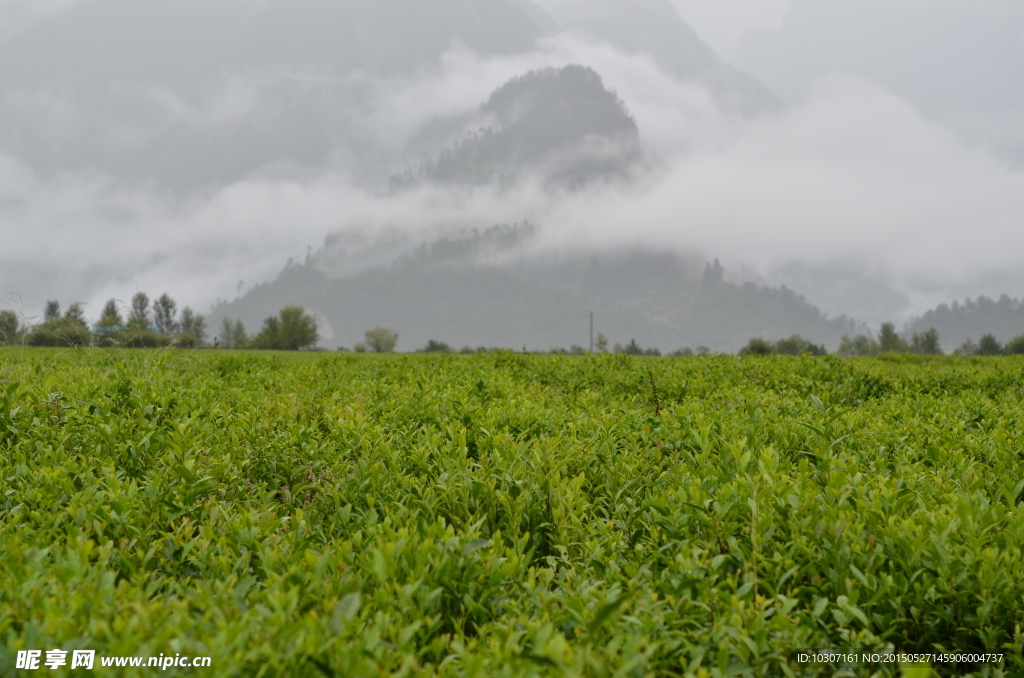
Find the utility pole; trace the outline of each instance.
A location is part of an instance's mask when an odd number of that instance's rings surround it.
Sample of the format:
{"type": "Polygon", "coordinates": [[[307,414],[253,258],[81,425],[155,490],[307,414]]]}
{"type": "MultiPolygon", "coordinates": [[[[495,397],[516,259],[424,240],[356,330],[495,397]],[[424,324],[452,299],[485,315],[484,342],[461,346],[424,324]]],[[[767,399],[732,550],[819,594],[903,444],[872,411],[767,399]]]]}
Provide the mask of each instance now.
{"type": "Polygon", "coordinates": [[[590,315],[590,353],[592,354],[594,351],[594,314],[591,310],[590,315]]]}

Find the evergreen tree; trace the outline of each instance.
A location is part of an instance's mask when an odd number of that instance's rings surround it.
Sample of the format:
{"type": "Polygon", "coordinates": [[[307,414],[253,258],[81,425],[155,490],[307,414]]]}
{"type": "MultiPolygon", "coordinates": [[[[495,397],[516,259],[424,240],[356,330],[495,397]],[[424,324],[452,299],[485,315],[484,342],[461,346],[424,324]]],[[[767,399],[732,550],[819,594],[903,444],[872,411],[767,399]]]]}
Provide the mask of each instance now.
{"type": "Polygon", "coordinates": [[[906,340],[897,334],[893,323],[884,323],[880,329],[878,343],[880,353],[908,353],[910,348],[906,340]]]}
{"type": "Polygon", "coordinates": [[[228,317],[223,317],[220,330],[218,337],[221,346],[226,349],[234,347],[234,325],[228,317]]]}
{"type": "Polygon", "coordinates": [[[100,320],[97,324],[97,330],[101,335],[108,336],[118,331],[122,328],[124,323],[119,311],[117,303],[115,299],[110,299],[104,306],[102,311],[100,320]]]}
{"type": "Polygon", "coordinates": [[[154,307],[154,321],[157,327],[158,332],[165,335],[172,335],[177,333],[179,326],[175,319],[177,308],[176,302],[165,293],[155,301],[154,307]]]}
{"type": "Polygon", "coordinates": [[[236,320],[232,330],[233,341],[236,348],[246,348],[249,343],[249,339],[246,328],[241,320],[236,320]]]}
{"type": "Polygon", "coordinates": [[[44,322],[51,322],[60,319],[61,312],[59,300],[51,300],[46,302],[44,313],[44,322]]]}
{"type": "Polygon", "coordinates": [[[149,311],[150,301],[148,295],[140,291],[133,296],[131,304],[131,309],[128,324],[132,329],[148,329],[150,322],[149,311]]]}
{"type": "Polygon", "coordinates": [[[83,308],[81,303],[76,302],[69,306],[64,315],[64,319],[69,323],[84,328],[88,327],[85,317],[83,308]]]}
{"type": "Polygon", "coordinates": [[[182,334],[188,334],[195,338],[197,344],[201,344],[205,343],[206,337],[206,322],[204,317],[195,313],[190,307],[186,307],[181,313],[180,330],[182,334]]]}
{"type": "Polygon", "coordinates": [[[936,329],[932,328],[922,333],[913,333],[911,344],[911,349],[913,353],[921,355],[942,355],[939,339],[939,335],[936,329]]]}
{"type": "Polygon", "coordinates": [[[1004,351],[1003,347],[993,334],[985,334],[980,341],[976,353],[977,355],[986,356],[1002,355],[1004,351]]]}

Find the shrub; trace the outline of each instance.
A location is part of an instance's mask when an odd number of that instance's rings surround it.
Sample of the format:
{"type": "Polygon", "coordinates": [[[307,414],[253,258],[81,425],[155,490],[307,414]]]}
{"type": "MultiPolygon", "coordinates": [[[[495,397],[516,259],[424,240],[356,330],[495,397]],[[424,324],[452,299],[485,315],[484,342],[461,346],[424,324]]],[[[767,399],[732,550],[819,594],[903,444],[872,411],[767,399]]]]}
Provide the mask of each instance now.
{"type": "Polygon", "coordinates": [[[27,338],[27,343],[32,346],[41,347],[56,347],[89,346],[92,342],[91,334],[87,328],[76,322],[60,318],[42,323],[30,331],[27,338]]]}
{"type": "Polygon", "coordinates": [[[427,353],[450,353],[454,350],[446,343],[431,339],[420,352],[427,353]]]}
{"type": "Polygon", "coordinates": [[[127,348],[154,348],[166,346],[170,343],[170,338],[164,335],[159,334],[148,328],[144,328],[136,327],[130,324],[128,328],[120,332],[116,333],[113,337],[120,346],[127,348]]]}

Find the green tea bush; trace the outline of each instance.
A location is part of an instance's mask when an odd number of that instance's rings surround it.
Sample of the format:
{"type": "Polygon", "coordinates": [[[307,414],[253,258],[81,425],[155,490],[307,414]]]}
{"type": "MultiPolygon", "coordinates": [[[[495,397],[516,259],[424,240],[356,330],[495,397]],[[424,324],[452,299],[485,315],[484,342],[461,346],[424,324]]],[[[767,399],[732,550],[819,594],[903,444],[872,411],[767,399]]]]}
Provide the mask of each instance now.
{"type": "Polygon", "coordinates": [[[652,359],[625,355],[529,356],[505,351],[467,356],[24,349],[0,349],[0,675],[11,675],[18,649],[91,648],[107,655],[210,655],[216,676],[721,676],[900,675],[898,666],[854,667],[846,675],[797,663],[798,649],[991,652],[1005,655],[995,666],[935,666],[941,675],[1024,676],[1024,360],[901,356],[873,359],[756,356],[652,359]]]}

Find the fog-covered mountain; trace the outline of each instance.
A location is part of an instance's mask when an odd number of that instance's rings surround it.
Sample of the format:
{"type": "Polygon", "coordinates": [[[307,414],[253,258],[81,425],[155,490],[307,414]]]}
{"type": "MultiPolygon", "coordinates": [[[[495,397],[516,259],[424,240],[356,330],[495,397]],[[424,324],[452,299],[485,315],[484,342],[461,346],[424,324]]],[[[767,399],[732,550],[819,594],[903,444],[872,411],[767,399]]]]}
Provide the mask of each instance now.
{"type": "MultiPolygon", "coordinates": [[[[210,319],[217,328],[224,317],[242,320],[250,331],[258,329],[263,319],[285,305],[301,304],[319,318],[324,347],[350,346],[362,340],[364,331],[382,325],[400,332],[399,350],[415,350],[432,338],[453,345],[542,349],[589,344],[589,312],[595,312],[595,328],[614,342],[626,344],[635,338],[643,347],[657,347],[664,351],[703,346],[734,352],[755,335],[775,339],[797,334],[835,349],[842,335],[864,329],[846,318],[830,319],[789,289],[730,284],[717,262],[709,266],[702,260],[640,250],[606,253],[525,256],[537,229],[523,225],[499,227],[426,242],[393,261],[382,260],[344,276],[330,274],[340,268],[331,251],[347,256],[358,247],[353,242],[338,242],[303,264],[289,264],[274,281],[258,285],[236,301],[217,305],[210,319]]],[[[404,244],[393,241],[377,251],[398,251],[404,244]]],[[[367,259],[375,257],[371,247],[367,247],[367,259]]]]}
{"type": "Polygon", "coordinates": [[[587,67],[571,65],[564,68],[532,71],[507,83],[493,93],[471,120],[474,130],[442,151],[437,158],[392,179],[392,190],[427,183],[436,184],[479,185],[497,181],[506,186],[534,176],[548,186],[575,188],[602,179],[627,178],[629,169],[642,157],[639,131],[623,102],[606,89],[599,75],[587,67]]]}
{"type": "Polygon", "coordinates": [[[529,54],[555,29],[590,33],[628,52],[647,48],[662,66],[680,79],[708,84],[719,97],[749,111],[772,99],[762,87],[725,67],[663,0],[622,3],[596,13],[559,10],[557,22],[535,5],[514,0],[194,0],[143,2],[134,0],[77,0],[0,45],[0,150],[47,176],[76,171],[98,172],[124,181],[150,183],[178,192],[231,183],[257,172],[314,171],[340,166],[373,187],[418,157],[405,157],[404,130],[386,124],[381,108],[390,88],[406,85],[440,69],[442,57],[452,49],[467,50],[480,58],[529,54]]]}

